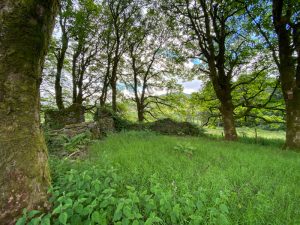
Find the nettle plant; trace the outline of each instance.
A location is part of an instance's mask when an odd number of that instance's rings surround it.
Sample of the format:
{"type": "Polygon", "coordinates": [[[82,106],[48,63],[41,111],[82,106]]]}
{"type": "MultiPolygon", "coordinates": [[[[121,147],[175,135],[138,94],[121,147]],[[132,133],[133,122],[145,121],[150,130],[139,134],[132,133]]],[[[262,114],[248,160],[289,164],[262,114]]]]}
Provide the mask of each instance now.
{"type": "Polygon", "coordinates": [[[189,143],[181,143],[183,144],[178,144],[174,147],[174,151],[175,150],[178,152],[186,154],[190,156],[192,156],[196,150],[196,148],[189,143]]]}
{"type": "Polygon", "coordinates": [[[207,192],[201,189],[193,193],[186,192],[180,196],[171,189],[167,190],[159,183],[159,179],[155,175],[151,177],[149,187],[143,190],[138,190],[134,187],[122,183],[123,178],[118,175],[118,170],[112,168],[104,170],[95,166],[82,170],[76,169],[71,169],[54,178],[54,186],[50,189],[51,196],[50,201],[53,205],[52,211],[46,214],[36,210],[28,212],[24,211],[23,217],[18,220],[17,225],[29,224],[34,225],[41,224],[45,225],[50,224],[56,225],[63,224],[85,225],[90,224],[99,224],[103,225],[108,224],[127,225],[131,224],[136,225],[165,224],[189,224],[193,225],[206,224],[230,224],[229,215],[227,204],[230,193],[222,192],[214,199],[205,194],[207,192]]]}

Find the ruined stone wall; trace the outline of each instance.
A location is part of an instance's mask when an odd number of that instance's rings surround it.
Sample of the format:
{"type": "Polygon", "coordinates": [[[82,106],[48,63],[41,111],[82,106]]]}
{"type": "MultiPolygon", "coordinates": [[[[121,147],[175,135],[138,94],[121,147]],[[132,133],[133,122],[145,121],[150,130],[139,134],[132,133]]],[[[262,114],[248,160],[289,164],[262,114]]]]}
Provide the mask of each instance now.
{"type": "Polygon", "coordinates": [[[84,109],[81,105],[75,104],[74,104],[69,107],[65,109],[61,110],[49,110],[45,112],[45,122],[46,126],[52,129],[60,129],[66,126],[66,125],[75,124],[81,123],[85,121],[84,118],[84,109]]]}

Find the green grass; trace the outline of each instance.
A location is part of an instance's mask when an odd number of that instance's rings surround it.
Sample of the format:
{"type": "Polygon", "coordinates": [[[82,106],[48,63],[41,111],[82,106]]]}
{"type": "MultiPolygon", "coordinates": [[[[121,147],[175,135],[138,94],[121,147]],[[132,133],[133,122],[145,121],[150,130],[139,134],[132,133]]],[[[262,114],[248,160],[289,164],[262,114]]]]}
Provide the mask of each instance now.
{"type": "Polygon", "coordinates": [[[235,224],[300,224],[300,155],[296,153],[283,151],[279,148],[269,147],[259,145],[240,143],[229,143],[222,141],[209,141],[205,138],[173,137],[154,135],[150,133],[142,133],[131,132],[113,135],[103,142],[100,142],[93,147],[93,159],[102,164],[110,163],[119,167],[121,176],[129,183],[139,188],[147,187],[149,179],[153,174],[157,174],[161,183],[168,189],[177,188],[179,194],[183,194],[187,191],[191,192],[200,188],[206,189],[208,195],[217,196],[220,191],[230,191],[230,198],[228,202],[231,222],[235,224]],[[187,143],[196,149],[191,157],[173,150],[180,143],[187,143]]]}
{"type": "MultiPolygon", "coordinates": [[[[259,138],[270,139],[275,139],[284,140],[285,138],[285,131],[281,130],[277,131],[273,131],[265,130],[257,128],[257,135],[259,138]]],[[[241,137],[255,138],[255,128],[243,127],[238,127],[237,130],[238,135],[241,137]]],[[[216,136],[221,137],[223,132],[223,128],[205,128],[205,133],[216,136]]]]}
{"type": "MultiPolygon", "coordinates": [[[[277,131],[273,131],[265,130],[257,128],[256,131],[256,135],[255,132],[255,128],[243,127],[238,127],[237,130],[239,140],[237,141],[240,142],[250,144],[257,144],[266,146],[271,146],[279,148],[281,148],[284,146],[285,138],[285,131],[281,130],[277,131]]],[[[205,128],[204,131],[207,136],[212,138],[215,139],[223,139],[224,133],[223,128],[205,128]]]]}
{"type": "Polygon", "coordinates": [[[78,162],[52,159],[52,169],[54,185],[52,201],[54,206],[53,211],[40,219],[46,218],[54,224],[147,224],[214,224],[218,225],[227,224],[279,224],[300,224],[300,155],[294,152],[283,151],[277,147],[237,142],[231,143],[214,139],[164,136],[148,132],[124,132],[117,134],[113,134],[107,138],[93,145],[88,158],[78,162]]]}

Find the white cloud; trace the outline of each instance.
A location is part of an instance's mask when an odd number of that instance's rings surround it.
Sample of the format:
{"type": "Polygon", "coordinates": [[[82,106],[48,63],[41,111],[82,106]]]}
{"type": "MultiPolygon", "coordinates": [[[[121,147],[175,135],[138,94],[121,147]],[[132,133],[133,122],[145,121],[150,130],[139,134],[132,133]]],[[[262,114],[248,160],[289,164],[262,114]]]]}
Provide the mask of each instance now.
{"type": "Polygon", "coordinates": [[[181,83],[184,89],[183,92],[187,94],[192,94],[190,93],[196,92],[200,90],[202,86],[202,82],[199,80],[191,80],[193,81],[183,82],[181,83]]]}

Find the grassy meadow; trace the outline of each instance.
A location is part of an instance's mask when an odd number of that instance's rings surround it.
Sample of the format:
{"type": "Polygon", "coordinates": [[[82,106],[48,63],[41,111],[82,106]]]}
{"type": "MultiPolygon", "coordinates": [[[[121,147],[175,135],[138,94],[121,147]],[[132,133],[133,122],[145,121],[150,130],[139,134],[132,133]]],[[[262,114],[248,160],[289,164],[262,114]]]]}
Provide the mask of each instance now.
{"type": "MultiPolygon", "coordinates": [[[[284,141],[285,139],[285,131],[283,130],[279,130],[273,131],[257,128],[256,131],[257,137],[260,138],[270,140],[275,139],[284,141]]],[[[255,128],[245,127],[237,127],[237,132],[240,138],[255,138],[255,128]]],[[[216,137],[221,137],[223,132],[223,128],[219,127],[221,128],[205,128],[205,133],[216,137]]]]}
{"type": "MultiPolygon", "coordinates": [[[[76,160],[60,159],[52,156],[52,170],[53,184],[51,201],[54,209],[49,213],[36,218],[44,224],[118,224],[122,225],[131,224],[137,225],[162,224],[213,224],[217,225],[228,224],[279,224],[300,224],[300,155],[293,152],[284,151],[276,145],[264,145],[239,142],[233,143],[202,137],[180,137],[159,135],[151,132],[139,132],[132,131],[113,134],[103,140],[95,142],[91,147],[85,159],[76,160]]],[[[30,217],[29,212],[23,216],[24,221],[30,217]]]]}

